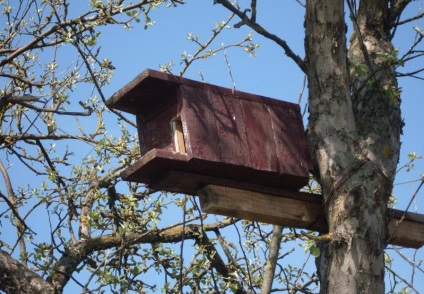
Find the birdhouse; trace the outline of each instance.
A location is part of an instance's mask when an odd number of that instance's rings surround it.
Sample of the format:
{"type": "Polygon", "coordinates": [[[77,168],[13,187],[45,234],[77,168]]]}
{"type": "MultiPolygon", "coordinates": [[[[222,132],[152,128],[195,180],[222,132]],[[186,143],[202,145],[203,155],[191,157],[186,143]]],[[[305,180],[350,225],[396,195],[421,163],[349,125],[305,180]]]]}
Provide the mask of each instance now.
{"type": "Polygon", "coordinates": [[[195,195],[204,185],[213,184],[236,188],[251,188],[258,191],[263,186],[296,190],[307,184],[311,165],[299,105],[278,100],[233,90],[147,69],[107,100],[110,107],[136,115],[137,126],[140,144],[141,158],[121,174],[124,180],[144,183],[152,188],[195,195]]]}
{"type": "MultiPolygon", "coordinates": [[[[151,70],[146,70],[112,96],[107,103],[110,107],[136,115],[141,155],[140,159],[120,175],[124,180],[144,183],[151,188],[200,196],[201,211],[280,225],[315,230],[322,233],[328,232],[328,227],[322,211],[323,199],[320,195],[296,191],[307,184],[312,167],[309,155],[299,105],[207,84],[151,70]]],[[[418,248],[424,245],[424,216],[388,209],[390,243],[401,246],[418,248]]]]}

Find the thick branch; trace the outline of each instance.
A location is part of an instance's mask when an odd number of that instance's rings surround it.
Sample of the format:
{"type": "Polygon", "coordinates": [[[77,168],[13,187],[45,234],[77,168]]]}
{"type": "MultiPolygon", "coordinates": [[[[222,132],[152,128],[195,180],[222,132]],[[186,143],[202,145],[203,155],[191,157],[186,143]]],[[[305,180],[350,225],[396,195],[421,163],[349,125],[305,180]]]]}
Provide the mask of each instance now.
{"type": "Polygon", "coordinates": [[[54,292],[53,286],[38,275],[33,272],[33,271],[23,264],[12,258],[9,254],[2,250],[0,250],[0,290],[4,291],[7,293],[19,294],[22,293],[37,293],[41,294],[43,293],[50,294],[54,292]]]}
{"type": "Polygon", "coordinates": [[[8,203],[16,220],[16,227],[18,235],[18,240],[20,247],[21,253],[23,256],[26,252],[26,247],[25,242],[22,237],[26,229],[30,229],[28,227],[20,216],[15,206],[17,203],[15,194],[13,190],[12,184],[9,176],[4,166],[2,161],[0,159],[0,171],[3,175],[7,190],[7,192],[9,199],[8,203]]]}
{"type": "MultiPolygon", "coordinates": [[[[146,231],[134,232],[128,232],[124,236],[117,234],[105,235],[89,239],[81,239],[76,243],[68,247],[66,251],[55,265],[53,274],[49,277],[48,281],[51,281],[57,290],[61,292],[80,263],[84,260],[91,254],[96,251],[105,250],[120,247],[124,244],[127,246],[138,244],[169,243],[175,243],[179,242],[183,239],[194,239],[200,230],[199,225],[190,224],[185,226],[184,231],[182,226],[174,227],[170,227],[163,229],[154,229],[146,231]]],[[[228,219],[216,224],[208,224],[203,226],[204,232],[211,231],[231,225],[235,222],[232,219],[228,219]]]]}
{"type": "MultiPolygon", "coordinates": [[[[396,21],[400,18],[400,17],[402,13],[406,7],[411,1],[412,0],[399,0],[397,1],[390,1],[395,3],[392,5],[394,6],[390,7],[388,18],[389,25],[393,27],[397,27],[395,26],[402,24],[396,21]]],[[[405,23],[407,22],[403,22],[401,23],[405,23]]]]}
{"type": "Polygon", "coordinates": [[[264,273],[264,277],[263,282],[261,288],[261,294],[267,294],[271,293],[272,285],[274,279],[274,275],[276,266],[278,259],[278,255],[283,235],[282,234],[283,226],[274,225],[269,249],[269,253],[264,273]]]}

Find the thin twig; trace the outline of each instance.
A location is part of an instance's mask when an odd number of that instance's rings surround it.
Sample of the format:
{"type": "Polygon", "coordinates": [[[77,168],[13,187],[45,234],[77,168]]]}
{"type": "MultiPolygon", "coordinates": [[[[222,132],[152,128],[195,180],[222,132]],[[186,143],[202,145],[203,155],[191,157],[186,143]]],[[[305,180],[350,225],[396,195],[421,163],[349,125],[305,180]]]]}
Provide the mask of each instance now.
{"type": "Polygon", "coordinates": [[[402,281],[404,283],[413,291],[417,294],[419,294],[419,291],[418,291],[414,288],[412,284],[411,284],[403,278],[389,267],[387,265],[385,268],[396,277],[402,281]]]}
{"type": "MultiPolygon", "coordinates": [[[[232,74],[231,64],[229,62],[226,52],[225,48],[223,52],[224,54],[224,59],[226,63],[228,70],[232,83],[233,87],[232,92],[233,96],[236,90],[236,84],[234,78],[232,74]]],[[[222,45],[223,47],[225,46],[223,45],[222,45]]]]}
{"type": "Polygon", "coordinates": [[[198,41],[196,39],[192,39],[195,43],[199,45],[199,47],[189,60],[184,59],[185,66],[183,68],[180,72],[180,76],[183,76],[186,71],[191,64],[196,60],[200,58],[203,58],[203,56],[199,56],[203,51],[209,47],[209,46],[216,38],[228,24],[233,18],[235,14],[233,12],[223,24],[218,26],[219,27],[211,31],[213,32],[213,33],[209,40],[202,44],[198,41]]]}
{"type": "Polygon", "coordinates": [[[287,56],[293,60],[299,67],[302,71],[306,73],[306,65],[302,58],[295,54],[292,50],[288,45],[286,41],[271,33],[270,33],[261,26],[255,22],[254,22],[247,17],[246,14],[238,9],[227,0],[215,0],[215,3],[219,3],[229,10],[234,13],[242,20],[242,24],[244,24],[248,26],[254,30],[261,35],[273,41],[283,48],[287,56]]]}
{"type": "Polygon", "coordinates": [[[1,197],[5,200],[11,209],[15,217],[24,225],[26,229],[30,230],[29,228],[22,219],[19,215],[15,207],[16,201],[15,193],[14,193],[10,178],[6,169],[1,159],[0,160],[0,171],[2,174],[5,182],[7,193],[9,198],[8,198],[0,192],[1,193],[1,197]]]}

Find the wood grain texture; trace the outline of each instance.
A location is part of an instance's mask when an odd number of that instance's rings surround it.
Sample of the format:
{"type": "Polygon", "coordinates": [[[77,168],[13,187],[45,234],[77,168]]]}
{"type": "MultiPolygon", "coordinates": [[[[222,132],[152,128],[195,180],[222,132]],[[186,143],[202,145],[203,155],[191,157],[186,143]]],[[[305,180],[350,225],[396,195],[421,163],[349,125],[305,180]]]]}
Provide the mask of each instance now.
{"type": "Polygon", "coordinates": [[[267,108],[267,106],[262,103],[253,102],[244,100],[240,100],[241,106],[242,108],[244,121],[247,133],[247,140],[250,152],[253,167],[257,169],[276,172],[279,172],[278,158],[277,158],[275,142],[271,125],[271,120],[267,108]]]}
{"type": "Polygon", "coordinates": [[[245,127],[245,123],[243,119],[243,115],[239,99],[234,99],[233,97],[210,92],[208,96],[212,103],[219,143],[221,158],[223,162],[245,166],[252,167],[252,164],[249,147],[247,143],[247,132],[245,127]]]}
{"type": "MultiPolygon", "coordinates": [[[[303,163],[311,161],[301,150],[306,147],[306,136],[298,131],[304,127],[300,116],[300,108],[295,104],[198,82],[154,71],[146,70],[113,96],[110,101],[110,106],[136,114],[138,131],[140,140],[141,159],[132,167],[123,173],[126,179],[148,184],[154,181],[160,187],[161,179],[154,180],[161,173],[172,170],[230,180],[234,183],[240,183],[239,188],[244,187],[249,183],[261,186],[264,190],[266,186],[282,188],[298,189],[306,185],[309,179],[309,165],[303,163]],[[181,163],[172,152],[186,153],[188,162],[181,163]],[[170,156],[167,161],[164,157],[167,153],[170,156]],[[181,121],[177,126],[176,120],[181,121]]],[[[175,189],[167,185],[167,189],[177,190],[183,193],[187,192],[184,187],[196,187],[196,177],[191,181],[189,177],[180,179],[184,183],[175,189]]]]}
{"type": "Polygon", "coordinates": [[[298,139],[299,135],[297,129],[297,121],[293,111],[283,109],[276,107],[268,107],[268,111],[271,119],[271,127],[276,147],[276,154],[278,161],[279,174],[288,174],[304,176],[306,170],[304,166],[302,166],[302,161],[299,146],[302,140],[298,139]]]}
{"type": "MultiPolygon", "coordinates": [[[[215,185],[208,185],[199,191],[200,202],[203,211],[207,213],[211,213],[257,221],[289,227],[308,229],[317,231],[321,233],[328,233],[328,227],[322,211],[322,203],[316,201],[317,199],[308,199],[302,196],[302,199],[296,199],[292,197],[286,197],[283,194],[278,196],[262,193],[215,185]]],[[[390,235],[393,235],[389,243],[395,245],[412,248],[421,248],[424,244],[424,215],[409,213],[393,209],[389,209],[388,214],[390,221],[388,226],[390,235]],[[398,225],[399,222],[404,215],[404,220],[398,225]]],[[[296,193],[291,190],[291,194],[296,193]]],[[[322,201],[321,197],[317,198],[322,201]]]]}
{"type": "Polygon", "coordinates": [[[184,131],[186,131],[186,144],[187,154],[191,157],[217,162],[223,162],[220,153],[219,140],[213,110],[213,106],[211,102],[208,98],[208,93],[203,91],[198,91],[194,88],[183,85],[182,84],[181,89],[182,102],[181,119],[183,123],[184,131]]]}
{"type": "Polygon", "coordinates": [[[291,227],[302,228],[310,228],[308,229],[324,232],[327,227],[325,219],[321,213],[321,203],[313,201],[307,201],[304,199],[287,198],[282,195],[278,196],[216,185],[207,185],[198,192],[202,209],[205,213],[212,213],[251,220],[291,227]]]}
{"type": "Polygon", "coordinates": [[[165,109],[160,113],[153,119],[144,123],[139,120],[140,116],[138,114],[137,118],[138,132],[140,144],[140,151],[142,156],[149,151],[153,149],[175,150],[175,146],[173,136],[172,121],[177,115],[177,104],[175,103],[170,107],[165,109]]]}
{"type": "Polygon", "coordinates": [[[197,89],[197,91],[211,92],[236,97],[234,98],[262,103],[266,100],[265,104],[291,109],[295,111],[300,111],[300,106],[296,104],[253,94],[226,88],[176,76],[157,71],[150,69],[146,69],[127,84],[111,96],[107,101],[107,105],[112,108],[124,111],[129,113],[136,114],[143,108],[146,102],[151,103],[170,93],[173,93],[179,85],[185,85],[197,89]]]}

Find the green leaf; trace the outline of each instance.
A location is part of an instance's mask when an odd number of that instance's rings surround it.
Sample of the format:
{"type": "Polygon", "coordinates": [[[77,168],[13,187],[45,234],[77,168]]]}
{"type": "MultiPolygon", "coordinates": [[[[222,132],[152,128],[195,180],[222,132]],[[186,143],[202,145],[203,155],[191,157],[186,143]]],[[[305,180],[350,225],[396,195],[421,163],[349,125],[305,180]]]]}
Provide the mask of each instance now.
{"type": "Polygon", "coordinates": [[[96,8],[100,8],[104,7],[104,5],[102,1],[100,0],[91,0],[91,3],[90,1],[91,6],[96,8]]]}
{"type": "Polygon", "coordinates": [[[408,156],[409,160],[414,161],[412,160],[420,159],[423,157],[416,154],[418,153],[414,152],[412,152],[408,154],[408,156]]]}
{"type": "Polygon", "coordinates": [[[97,44],[97,41],[95,36],[91,36],[91,37],[87,39],[86,44],[89,46],[93,46],[97,44]]]}
{"type": "Polygon", "coordinates": [[[310,249],[310,253],[315,257],[319,257],[320,255],[320,249],[318,247],[312,246],[310,249]]]}

